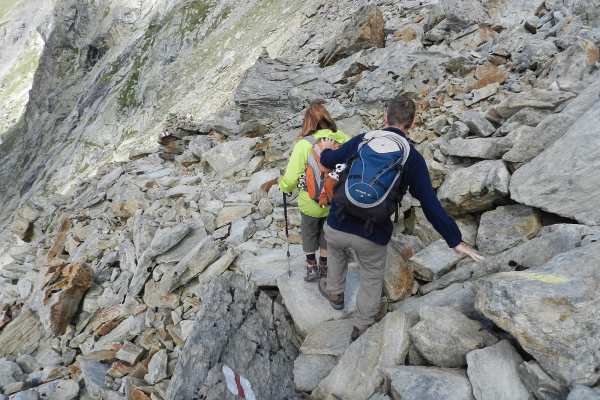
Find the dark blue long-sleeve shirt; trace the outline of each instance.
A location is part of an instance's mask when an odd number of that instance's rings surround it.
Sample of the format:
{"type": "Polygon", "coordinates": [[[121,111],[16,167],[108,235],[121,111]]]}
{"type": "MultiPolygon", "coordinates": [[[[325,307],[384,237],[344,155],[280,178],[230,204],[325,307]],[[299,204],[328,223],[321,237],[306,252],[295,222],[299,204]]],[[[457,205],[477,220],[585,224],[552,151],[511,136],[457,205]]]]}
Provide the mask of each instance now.
{"type": "MultiPolygon", "coordinates": [[[[420,201],[422,208],[427,219],[446,241],[449,247],[453,248],[460,244],[462,239],[461,234],[454,220],[449,217],[441,205],[433,189],[425,161],[412,145],[405,169],[407,176],[408,189],[411,195],[420,201]]],[[[381,245],[387,245],[392,236],[393,228],[391,218],[382,223],[375,223],[371,235],[365,236],[363,229],[365,222],[347,213],[339,223],[334,217],[337,209],[336,203],[332,202],[331,209],[326,223],[334,229],[362,237],[381,245]]],[[[351,156],[357,152],[358,147],[364,136],[362,134],[355,137],[336,150],[325,149],[320,156],[321,164],[327,168],[332,169],[338,164],[346,163],[351,156]]],[[[404,133],[397,128],[389,127],[385,131],[390,131],[405,137],[404,133]]]]}

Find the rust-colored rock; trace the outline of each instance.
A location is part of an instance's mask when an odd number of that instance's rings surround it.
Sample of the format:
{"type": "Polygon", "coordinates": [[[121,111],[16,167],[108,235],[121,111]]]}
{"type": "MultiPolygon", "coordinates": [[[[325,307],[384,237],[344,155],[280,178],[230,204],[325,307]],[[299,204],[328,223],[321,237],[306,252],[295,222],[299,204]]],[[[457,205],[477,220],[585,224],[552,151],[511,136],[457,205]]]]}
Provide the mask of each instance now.
{"type": "Polygon", "coordinates": [[[49,263],[57,256],[61,256],[64,251],[66,240],[67,242],[67,235],[68,231],[72,228],[72,225],[67,217],[63,215],[59,230],[54,240],[53,245],[49,251],[47,257],[47,262],[49,263]]]}
{"type": "Polygon", "coordinates": [[[117,305],[106,310],[93,322],[92,326],[94,330],[99,336],[103,336],[107,334],[111,331],[117,326],[125,319],[131,315],[130,309],[124,305],[117,305]]]}
{"type": "Polygon", "coordinates": [[[150,397],[149,397],[143,392],[139,389],[134,389],[131,394],[132,399],[135,400],[150,400],[150,397]]]}
{"type": "Polygon", "coordinates": [[[82,263],[75,263],[64,266],[58,265],[59,266],[46,267],[46,272],[41,290],[42,300],[42,310],[39,310],[40,318],[45,328],[57,336],[64,334],[65,330],[68,325],[71,318],[77,310],[83,294],[93,283],[93,269],[86,264],[82,263]]]}
{"type": "Polygon", "coordinates": [[[110,369],[107,371],[107,375],[111,376],[115,378],[120,378],[126,375],[134,372],[139,367],[140,363],[133,364],[120,360],[118,360],[112,364],[110,369]]]}

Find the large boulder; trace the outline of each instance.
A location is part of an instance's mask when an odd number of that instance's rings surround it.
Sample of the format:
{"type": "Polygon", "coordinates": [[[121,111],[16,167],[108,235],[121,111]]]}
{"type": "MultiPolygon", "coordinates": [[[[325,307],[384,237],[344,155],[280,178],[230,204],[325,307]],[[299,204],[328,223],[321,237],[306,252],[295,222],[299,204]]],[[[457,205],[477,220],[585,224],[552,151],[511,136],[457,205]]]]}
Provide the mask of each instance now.
{"type": "MultiPolygon", "coordinates": [[[[545,150],[553,145],[553,143],[566,133],[578,119],[582,117],[595,104],[600,92],[600,82],[595,82],[590,85],[587,85],[584,91],[566,105],[565,109],[558,113],[548,115],[536,125],[527,124],[536,128],[527,130],[519,137],[511,149],[502,157],[505,161],[517,163],[529,162],[545,150]]],[[[510,129],[510,121],[522,111],[527,109],[522,109],[504,124],[499,130],[510,129]]]]}
{"type": "Polygon", "coordinates": [[[461,266],[436,280],[420,287],[418,292],[425,294],[445,288],[452,284],[464,282],[471,279],[475,279],[501,272],[513,271],[518,268],[523,269],[535,268],[544,264],[555,256],[581,246],[582,239],[587,236],[597,234],[597,230],[585,226],[572,224],[573,225],[555,225],[543,228],[538,236],[516,247],[511,248],[499,254],[492,256],[488,256],[483,260],[461,266]]]}
{"type": "Polygon", "coordinates": [[[202,308],[197,314],[193,329],[180,355],[165,398],[226,398],[231,395],[222,383],[229,379],[235,380],[233,373],[245,378],[257,399],[270,399],[295,398],[293,376],[293,361],[298,355],[298,344],[293,327],[288,320],[289,316],[284,307],[270,299],[264,292],[256,294],[256,284],[230,271],[212,280],[202,295],[202,308]]]}
{"type": "Polygon", "coordinates": [[[479,1],[475,0],[442,0],[440,4],[446,16],[446,29],[452,31],[459,31],[464,30],[476,24],[483,22],[489,17],[487,11],[479,1]]]}
{"type": "Polygon", "coordinates": [[[494,204],[502,204],[504,201],[504,197],[508,195],[508,188],[510,175],[503,161],[499,160],[488,160],[477,163],[469,168],[462,168],[449,172],[445,180],[438,190],[438,197],[447,212],[454,214],[464,214],[468,212],[473,212],[487,210],[493,208],[494,204]]]}
{"type": "Polygon", "coordinates": [[[478,400],[502,400],[506,399],[523,400],[534,400],[533,396],[522,382],[518,373],[519,366],[523,361],[521,357],[508,341],[504,340],[494,345],[483,349],[470,351],[466,357],[468,365],[467,373],[472,384],[474,397],[478,400]]]}
{"type": "Polygon", "coordinates": [[[351,19],[348,23],[323,49],[319,57],[320,66],[331,66],[339,60],[350,56],[363,49],[374,47],[384,47],[385,43],[384,30],[384,21],[382,13],[376,5],[373,4],[363,7],[352,15],[351,19]]]}
{"type": "Polygon", "coordinates": [[[391,393],[393,399],[412,400],[474,400],[471,385],[466,375],[463,371],[456,369],[415,366],[399,366],[399,367],[383,369],[383,372],[389,385],[391,393]]]}
{"type": "Polygon", "coordinates": [[[403,364],[407,354],[410,341],[408,334],[410,322],[406,316],[398,314],[389,314],[380,322],[367,329],[356,341],[349,346],[329,375],[322,381],[312,393],[310,399],[323,400],[336,397],[350,400],[369,399],[383,383],[384,378],[381,368],[392,367],[403,364]]]}
{"type": "Polygon", "coordinates": [[[419,310],[420,322],[410,329],[410,336],[418,352],[427,362],[438,367],[459,367],[467,365],[466,354],[473,350],[493,345],[498,342],[497,338],[483,328],[482,324],[466,317],[461,313],[449,307],[424,307],[419,310]]]}
{"type": "Polygon", "coordinates": [[[597,367],[600,361],[600,337],[596,334],[599,330],[600,308],[596,288],[600,281],[600,274],[596,264],[600,254],[600,242],[592,244],[558,255],[541,267],[519,272],[505,272],[477,280],[477,294],[476,307],[501,328],[513,335],[528,353],[532,355],[549,374],[556,379],[571,385],[576,383],[588,385],[594,384],[600,377],[600,372],[597,367]]]}
{"type": "Polygon", "coordinates": [[[520,203],[536,207],[569,218],[573,218],[582,223],[590,225],[600,225],[600,208],[596,199],[600,199],[600,178],[597,172],[600,162],[595,151],[600,145],[600,100],[597,95],[588,99],[593,104],[587,112],[571,125],[567,132],[545,151],[530,162],[517,170],[511,179],[510,186],[511,197],[520,203]]]}
{"type": "Polygon", "coordinates": [[[509,248],[522,243],[532,238],[537,234],[541,227],[541,215],[539,210],[523,205],[512,205],[499,207],[494,210],[483,213],[481,217],[477,238],[477,248],[487,254],[497,254],[509,248]]]}

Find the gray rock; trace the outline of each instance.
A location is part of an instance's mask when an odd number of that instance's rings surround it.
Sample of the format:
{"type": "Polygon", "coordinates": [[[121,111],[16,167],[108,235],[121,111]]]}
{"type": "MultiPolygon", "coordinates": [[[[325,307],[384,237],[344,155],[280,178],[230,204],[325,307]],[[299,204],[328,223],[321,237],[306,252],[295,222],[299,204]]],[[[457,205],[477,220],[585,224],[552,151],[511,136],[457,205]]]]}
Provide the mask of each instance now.
{"type": "Polygon", "coordinates": [[[61,365],[63,360],[61,355],[54,350],[47,350],[39,353],[35,357],[37,362],[41,365],[45,367],[50,366],[57,366],[61,365]]]}
{"type": "Polygon", "coordinates": [[[432,367],[410,366],[401,366],[393,368],[387,368],[383,370],[390,387],[392,399],[419,400],[474,400],[471,391],[471,385],[464,372],[459,370],[432,367]]]}
{"type": "Polygon", "coordinates": [[[126,343],[122,344],[124,345],[117,351],[116,356],[119,360],[122,360],[130,364],[134,364],[140,360],[143,354],[144,349],[132,343],[126,343]]]}
{"type": "Polygon", "coordinates": [[[288,270],[288,265],[292,271],[292,275],[298,275],[302,276],[304,274],[305,256],[301,245],[290,245],[290,256],[288,261],[287,248],[281,249],[276,249],[257,256],[249,255],[245,257],[240,257],[239,262],[236,261],[237,266],[244,274],[249,279],[253,281],[259,286],[277,286],[276,278],[288,270]]]}
{"type": "Polygon", "coordinates": [[[438,240],[410,258],[408,261],[407,266],[411,273],[417,278],[428,281],[432,281],[437,279],[453,268],[459,260],[453,250],[449,248],[445,240],[438,240]]]}
{"type": "Polygon", "coordinates": [[[202,221],[203,220],[195,220],[190,226],[190,232],[177,244],[162,254],[156,257],[156,263],[167,263],[178,262],[196,246],[198,242],[205,238],[207,235],[206,229],[202,221]]]}
{"type": "MultiPolygon", "coordinates": [[[[135,246],[137,259],[140,260],[142,255],[150,245],[159,227],[159,225],[154,219],[144,215],[143,216],[141,211],[135,213],[133,223],[133,242],[135,246]]],[[[129,271],[133,273],[135,271],[131,270],[129,271]]]]}
{"type": "Polygon", "coordinates": [[[142,332],[144,323],[142,314],[135,316],[131,316],[122,321],[119,325],[94,343],[93,351],[104,350],[107,345],[112,342],[117,342],[128,341],[130,340],[142,332]]]}
{"type": "Polygon", "coordinates": [[[340,59],[334,64],[327,67],[323,68],[323,76],[324,80],[331,84],[340,83],[345,83],[348,78],[352,76],[360,73],[360,69],[356,62],[362,55],[362,51],[359,51],[354,54],[346,58],[340,59]]]}
{"type": "Polygon", "coordinates": [[[574,385],[572,389],[567,398],[567,400],[596,400],[600,399],[600,394],[596,388],[596,390],[582,385],[574,385]]]}
{"type": "Polygon", "coordinates": [[[232,246],[235,246],[245,242],[257,231],[257,227],[252,218],[246,218],[238,217],[232,221],[231,226],[231,231],[228,238],[227,237],[226,243],[232,246]]]}
{"type": "Polygon", "coordinates": [[[4,359],[0,359],[0,388],[4,388],[6,386],[10,384],[15,383],[21,381],[16,377],[20,378],[23,372],[17,364],[8,360],[4,359]]]}
{"type": "Polygon", "coordinates": [[[522,381],[529,391],[533,393],[536,399],[545,399],[554,400],[565,399],[569,392],[568,388],[561,383],[555,380],[546,373],[537,362],[532,361],[530,362],[523,362],[519,367],[518,373],[522,381]]]}
{"type": "Polygon", "coordinates": [[[48,400],[72,400],[78,398],[80,389],[79,385],[76,380],[69,379],[64,380],[60,380],[58,383],[54,392],[48,400]]]}
{"type": "Polygon", "coordinates": [[[445,306],[450,307],[460,312],[470,318],[477,318],[481,316],[479,312],[475,310],[475,286],[470,282],[452,284],[443,290],[433,291],[421,297],[410,297],[394,304],[390,306],[394,312],[403,313],[413,319],[417,323],[420,309],[425,306],[432,307],[441,307],[445,306]]]}
{"type": "MultiPolygon", "coordinates": [[[[407,45],[403,42],[397,42],[388,48],[379,50],[381,52],[386,51],[384,60],[375,71],[365,75],[356,85],[354,90],[358,101],[366,103],[374,102],[379,100],[384,101],[390,100],[400,92],[417,97],[421,93],[444,79],[445,64],[449,58],[446,54],[437,53],[427,57],[418,53],[412,54],[403,48],[407,45]],[[396,50],[388,55],[391,50],[396,50]]],[[[370,55],[379,54],[377,49],[370,55]]]]}
{"type": "Polygon", "coordinates": [[[595,64],[598,60],[599,52],[598,48],[594,42],[587,39],[579,39],[566,50],[560,53],[544,66],[540,74],[540,78],[547,78],[551,80],[555,80],[562,77],[571,77],[577,79],[581,79],[588,74],[594,69],[595,64]]]}
{"type": "Polygon", "coordinates": [[[198,288],[201,288],[209,284],[212,279],[221,274],[231,265],[237,255],[230,249],[228,251],[199,275],[198,280],[198,288]]]}
{"type": "Polygon", "coordinates": [[[249,204],[247,205],[237,205],[223,208],[219,213],[216,223],[217,228],[221,227],[230,223],[237,218],[242,217],[242,218],[247,216],[253,212],[253,206],[249,204]]]}
{"type": "Polygon", "coordinates": [[[536,209],[522,205],[500,206],[494,210],[483,213],[481,217],[477,238],[477,248],[487,254],[497,254],[509,248],[520,244],[536,236],[541,227],[541,213],[536,209]]]}
{"type": "Polygon", "coordinates": [[[358,51],[372,47],[384,47],[385,43],[384,36],[384,20],[381,12],[376,5],[369,5],[363,7],[352,15],[351,19],[337,35],[331,38],[328,44],[323,48],[319,57],[319,61],[322,67],[331,65],[340,59],[350,56],[358,51]]]}
{"type": "Polygon", "coordinates": [[[428,245],[438,240],[442,239],[441,235],[437,232],[431,223],[427,219],[421,207],[411,207],[409,217],[405,219],[406,232],[419,238],[424,245],[428,245]]]}
{"type": "MultiPolygon", "coordinates": [[[[283,122],[292,118],[294,114],[302,111],[306,103],[314,100],[330,98],[336,89],[321,79],[320,70],[313,65],[288,64],[267,58],[260,58],[254,65],[247,70],[233,93],[233,97],[236,107],[240,109],[242,121],[255,120],[269,124],[275,121],[283,122]]],[[[215,152],[214,148],[207,153],[215,152]]]]}
{"type": "Polygon", "coordinates": [[[91,396],[108,400],[119,399],[126,399],[123,395],[118,392],[108,389],[105,385],[105,379],[106,373],[110,367],[99,362],[90,362],[81,360],[80,363],[81,372],[88,392],[91,396]]]}
{"type": "Polygon", "coordinates": [[[481,137],[487,137],[491,135],[495,132],[496,128],[484,117],[484,115],[477,110],[470,110],[463,113],[460,117],[460,121],[467,125],[470,131],[481,137]]]}
{"type": "Polygon", "coordinates": [[[455,121],[451,126],[449,137],[451,139],[459,138],[463,138],[467,137],[470,131],[469,127],[463,122],[461,121],[455,121]]]}
{"type": "Polygon", "coordinates": [[[335,320],[327,321],[318,324],[309,331],[300,348],[300,352],[305,355],[329,355],[339,357],[343,355],[350,343],[349,338],[352,332],[353,326],[351,319],[339,319],[335,320]]]}
{"type": "Polygon", "coordinates": [[[213,144],[212,140],[209,136],[200,135],[194,136],[191,140],[189,144],[189,149],[195,157],[201,160],[203,159],[203,154],[207,152],[212,148],[213,144]]]}
{"type": "Polygon", "coordinates": [[[161,290],[163,294],[168,294],[178,287],[188,282],[188,281],[201,273],[212,263],[219,257],[219,250],[217,245],[212,236],[208,236],[196,244],[196,246],[172,269],[168,270],[162,278],[160,284],[161,290]]]}
{"type": "Polygon", "coordinates": [[[261,185],[267,182],[275,180],[279,177],[281,173],[279,168],[272,168],[272,169],[260,171],[252,175],[251,179],[246,188],[246,193],[252,193],[260,189],[261,185]]]}
{"type": "Polygon", "coordinates": [[[597,158],[594,151],[600,128],[600,102],[596,95],[591,108],[572,125],[565,134],[558,139],[545,151],[529,163],[517,170],[511,180],[510,189],[511,197],[520,203],[540,208],[544,210],[570,218],[589,225],[597,225],[600,221],[599,209],[593,200],[597,198],[595,191],[600,186],[595,183],[597,158]],[[559,168],[548,168],[556,160],[561,160],[559,168]]]}
{"type": "Polygon", "coordinates": [[[107,174],[102,177],[97,186],[97,191],[103,191],[108,189],[112,187],[117,181],[125,171],[123,167],[116,167],[111,171],[107,174]]]}
{"type": "Polygon", "coordinates": [[[498,144],[501,139],[493,138],[483,138],[467,139],[457,138],[449,141],[444,150],[446,154],[451,156],[466,157],[486,159],[500,159],[508,150],[508,149],[498,144]]]}
{"type": "Polygon", "coordinates": [[[150,384],[150,385],[154,385],[167,377],[167,349],[163,349],[154,354],[148,365],[148,374],[144,375],[144,380],[150,384]]]}
{"type": "Polygon", "coordinates": [[[346,280],[346,286],[344,294],[345,298],[345,305],[343,311],[333,309],[329,303],[319,292],[316,284],[304,282],[300,272],[295,272],[290,276],[286,273],[281,274],[276,280],[280,293],[293,320],[296,328],[299,333],[303,335],[307,335],[309,331],[323,322],[337,319],[346,318],[355,312],[356,306],[356,298],[359,286],[359,274],[357,269],[349,268],[346,280]],[[307,307],[308,303],[312,306],[307,307]]]}
{"type": "Polygon", "coordinates": [[[466,94],[464,98],[464,102],[466,106],[472,106],[472,105],[488,98],[496,94],[500,86],[500,83],[496,82],[495,83],[489,84],[479,89],[473,89],[470,93],[466,94]]]}
{"type": "Polygon", "coordinates": [[[21,368],[24,373],[29,374],[36,371],[39,371],[42,367],[35,358],[30,355],[26,354],[20,354],[16,360],[17,365],[21,368]]]}
{"type": "Polygon", "coordinates": [[[446,16],[447,26],[446,24],[446,29],[450,31],[457,31],[464,30],[474,25],[485,21],[488,17],[486,10],[479,1],[471,0],[463,1],[457,0],[442,0],[440,4],[446,16]]]}
{"type": "Polygon", "coordinates": [[[215,171],[219,175],[226,173],[234,173],[243,170],[254,155],[253,146],[260,142],[260,138],[244,138],[234,141],[228,141],[219,144],[202,154],[202,160],[208,163],[215,171]]]}
{"type": "Polygon", "coordinates": [[[552,91],[541,89],[534,89],[528,92],[516,93],[511,95],[495,107],[500,116],[504,118],[509,118],[520,110],[527,107],[538,109],[552,110],[567,101],[577,96],[573,93],[558,91],[552,91]]]}
{"type": "Polygon", "coordinates": [[[532,239],[516,247],[507,250],[497,255],[487,257],[481,261],[461,266],[445,275],[438,280],[419,287],[420,294],[426,294],[432,291],[445,288],[452,284],[464,282],[470,279],[476,280],[482,277],[502,272],[513,271],[518,268],[525,269],[534,268],[542,265],[557,255],[581,246],[583,238],[593,234],[591,229],[580,225],[557,225],[555,231],[545,232],[540,236],[532,239]]]}
{"type": "Polygon", "coordinates": [[[506,339],[494,345],[484,349],[474,350],[467,354],[467,360],[468,366],[467,373],[472,384],[474,397],[479,400],[510,399],[519,399],[534,400],[534,397],[525,386],[518,375],[518,367],[523,361],[521,357],[506,339]]]}
{"type": "Polygon", "coordinates": [[[515,337],[527,352],[533,356],[552,377],[568,384],[592,384],[597,381],[600,373],[596,368],[600,354],[597,350],[600,346],[598,336],[591,332],[598,331],[599,312],[593,289],[600,278],[595,263],[600,255],[600,243],[594,243],[556,256],[541,267],[520,272],[505,272],[477,280],[477,298],[476,307],[497,324],[515,337]]]}
{"type": "Polygon", "coordinates": [[[190,231],[190,226],[185,223],[181,223],[171,229],[159,230],[154,237],[149,247],[144,252],[139,260],[127,294],[127,298],[131,298],[140,293],[152,271],[151,264],[153,259],[158,255],[162,254],[180,242],[190,231]]]}
{"type": "Polygon", "coordinates": [[[301,354],[294,362],[294,382],[296,390],[301,391],[310,392],[314,390],[320,382],[327,376],[337,363],[337,358],[329,355],[307,355],[301,354]]]}
{"type": "Polygon", "coordinates": [[[454,214],[463,214],[467,212],[473,212],[486,210],[491,208],[496,204],[504,202],[504,197],[508,195],[508,187],[510,174],[502,161],[498,160],[486,160],[467,168],[462,168],[449,172],[446,179],[438,190],[438,198],[447,212],[454,214]]]}
{"type": "Polygon", "coordinates": [[[473,350],[493,345],[499,340],[483,328],[482,324],[466,317],[461,313],[449,307],[424,307],[419,310],[420,322],[410,329],[410,336],[419,354],[429,363],[438,367],[459,367],[467,365],[466,354],[473,350]]]}
{"type": "Polygon", "coordinates": [[[379,369],[379,360],[382,349],[383,339],[383,323],[373,325],[353,343],[349,347],[328,376],[320,382],[311,395],[312,399],[324,400],[334,393],[337,397],[349,399],[366,399],[372,396],[384,380],[379,369]]]}
{"type": "Polygon", "coordinates": [[[531,127],[535,127],[551,114],[550,110],[537,109],[533,108],[527,107],[521,109],[516,113],[509,118],[499,129],[499,133],[503,135],[507,135],[512,131],[524,125],[531,127]]]}
{"type": "Polygon", "coordinates": [[[226,398],[225,378],[222,371],[226,367],[232,370],[248,381],[256,398],[267,399],[295,398],[293,378],[293,360],[297,358],[299,348],[292,325],[286,320],[288,316],[283,307],[261,292],[257,297],[255,284],[236,274],[228,272],[212,280],[202,295],[202,308],[197,314],[193,330],[180,354],[165,399],[190,398],[197,396],[205,398],[226,398]],[[194,370],[193,374],[185,373],[194,370]]]}

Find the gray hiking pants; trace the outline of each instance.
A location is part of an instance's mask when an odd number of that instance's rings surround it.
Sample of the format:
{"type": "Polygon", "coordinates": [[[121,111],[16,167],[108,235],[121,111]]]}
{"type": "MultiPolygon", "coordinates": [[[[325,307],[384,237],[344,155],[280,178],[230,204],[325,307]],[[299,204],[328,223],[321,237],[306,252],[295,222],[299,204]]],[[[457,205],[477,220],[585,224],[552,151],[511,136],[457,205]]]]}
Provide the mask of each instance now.
{"type": "Polygon", "coordinates": [[[359,265],[360,284],[356,302],[357,312],[354,317],[353,324],[362,332],[374,323],[374,318],[379,310],[382,291],[382,285],[387,253],[387,246],[383,246],[358,236],[333,229],[326,224],[324,228],[326,239],[328,243],[328,263],[327,290],[332,294],[338,294],[345,291],[346,278],[348,266],[348,257],[344,248],[351,248],[355,250],[359,265]]]}

